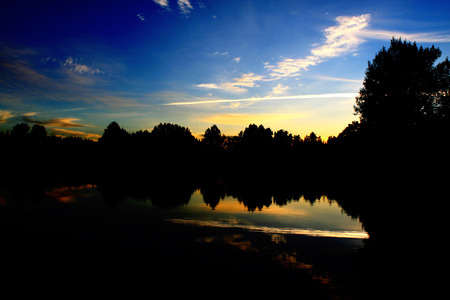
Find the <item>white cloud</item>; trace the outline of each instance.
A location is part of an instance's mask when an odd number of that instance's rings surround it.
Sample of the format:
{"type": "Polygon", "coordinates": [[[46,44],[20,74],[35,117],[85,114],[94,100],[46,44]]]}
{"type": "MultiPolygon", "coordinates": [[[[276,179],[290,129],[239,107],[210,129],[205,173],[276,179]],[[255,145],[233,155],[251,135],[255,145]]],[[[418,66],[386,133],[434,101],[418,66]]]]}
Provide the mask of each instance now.
{"type": "Polygon", "coordinates": [[[77,63],[77,60],[72,58],[73,57],[68,57],[62,64],[62,66],[71,70],[76,73],[81,74],[87,73],[88,74],[92,75],[100,73],[104,73],[98,68],[92,67],[85,65],[77,63]]]}
{"type": "Polygon", "coordinates": [[[292,58],[285,58],[277,63],[276,65],[272,65],[267,62],[265,63],[265,68],[271,70],[270,77],[274,80],[287,77],[292,77],[300,75],[300,72],[307,70],[310,66],[314,66],[324,61],[325,59],[342,55],[355,51],[360,44],[365,41],[360,37],[362,29],[368,26],[368,23],[370,19],[370,14],[363,14],[365,15],[351,17],[343,16],[337,17],[336,20],[338,24],[327,28],[324,31],[325,38],[323,43],[316,45],[311,51],[311,55],[304,58],[300,58],[296,59],[292,58]]]}
{"type": "Polygon", "coordinates": [[[170,9],[169,5],[168,0],[153,0],[154,2],[167,9],[170,9]]]}
{"type": "Polygon", "coordinates": [[[218,85],[213,83],[208,83],[206,84],[198,84],[197,87],[199,87],[209,89],[220,89],[222,88],[218,85]]]}
{"type": "MultiPolygon", "coordinates": [[[[299,58],[283,58],[276,63],[264,62],[264,68],[270,71],[268,76],[256,75],[252,73],[243,74],[241,78],[234,78],[233,81],[217,84],[211,83],[198,85],[199,87],[206,88],[222,89],[231,92],[246,92],[248,87],[254,87],[256,81],[271,81],[291,77],[299,76],[302,71],[308,70],[311,66],[315,66],[331,58],[350,54],[357,55],[358,47],[368,39],[379,39],[388,40],[394,37],[402,37],[411,41],[434,42],[450,42],[450,34],[419,33],[413,34],[407,34],[398,32],[368,29],[371,18],[371,14],[363,14],[358,16],[340,16],[335,19],[336,25],[328,27],[323,31],[324,35],[322,42],[313,45],[309,55],[299,58]]],[[[360,81],[351,79],[327,77],[321,78],[327,80],[359,83],[360,81]]],[[[285,92],[280,85],[274,88],[272,94],[285,92]]],[[[229,55],[228,52],[215,52],[214,55],[229,55]]],[[[237,63],[240,62],[241,57],[237,57],[232,60],[237,63]]]]}
{"type": "Polygon", "coordinates": [[[285,86],[280,83],[280,84],[276,85],[278,86],[273,87],[271,94],[272,95],[281,95],[285,93],[290,87],[289,86],[285,86]]]}
{"type": "Polygon", "coordinates": [[[338,56],[355,51],[360,44],[365,41],[361,37],[361,31],[368,26],[371,17],[370,14],[362,14],[364,15],[351,17],[345,16],[336,17],[337,24],[336,26],[328,27],[325,31],[325,42],[320,46],[312,49],[311,52],[317,59],[324,59],[338,56]]]}
{"type": "Polygon", "coordinates": [[[233,78],[233,80],[229,82],[219,83],[221,84],[209,83],[196,85],[198,87],[210,89],[219,89],[234,93],[239,93],[246,92],[248,87],[254,87],[256,86],[255,82],[263,80],[265,78],[261,75],[256,75],[253,73],[247,73],[238,78],[233,78]]]}
{"type": "Polygon", "coordinates": [[[228,51],[222,52],[217,51],[213,54],[215,55],[219,55],[228,56],[229,55],[228,51]]]}
{"type": "Polygon", "coordinates": [[[138,13],[140,14],[137,14],[137,16],[141,21],[145,21],[147,19],[145,17],[142,13],[138,13]]]}
{"type": "Polygon", "coordinates": [[[265,68],[271,70],[270,76],[271,76],[273,80],[279,79],[285,77],[292,77],[300,75],[300,71],[309,69],[307,67],[313,66],[320,62],[318,58],[313,56],[307,56],[309,57],[297,59],[286,58],[279,62],[275,65],[265,64],[265,68]]]}
{"type": "Polygon", "coordinates": [[[190,2],[190,0],[178,0],[177,2],[180,10],[181,10],[182,13],[186,15],[190,13],[193,8],[193,7],[190,2]]]}

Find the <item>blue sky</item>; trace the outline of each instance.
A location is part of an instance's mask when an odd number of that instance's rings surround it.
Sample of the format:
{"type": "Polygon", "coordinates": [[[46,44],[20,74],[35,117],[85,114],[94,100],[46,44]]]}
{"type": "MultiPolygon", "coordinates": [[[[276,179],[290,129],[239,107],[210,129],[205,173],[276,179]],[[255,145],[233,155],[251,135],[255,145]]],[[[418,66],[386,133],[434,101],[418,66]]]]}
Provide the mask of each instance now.
{"type": "Polygon", "coordinates": [[[215,123],[225,134],[234,135],[252,123],[261,124],[274,130],[284,129],[303,136],[313,131],[324,138],[338,134],[350,122],[357,119],[353,114],[354,99],[361,86],[367,64],[383,46],[388,46],[392,37],[401,37],[427,47],[434,45],[443,51],[442,59],[450,54],[450,1],[336,1],[238,0],[46,1],[3,1],[0,7],[0,130],[5,130],[22,121],[45,125],[51,135],[76,135],[96,139],[113,119],[130,132],[151,128],[161,122],[170,122],[189,127],[197,137],[215,123]]]}

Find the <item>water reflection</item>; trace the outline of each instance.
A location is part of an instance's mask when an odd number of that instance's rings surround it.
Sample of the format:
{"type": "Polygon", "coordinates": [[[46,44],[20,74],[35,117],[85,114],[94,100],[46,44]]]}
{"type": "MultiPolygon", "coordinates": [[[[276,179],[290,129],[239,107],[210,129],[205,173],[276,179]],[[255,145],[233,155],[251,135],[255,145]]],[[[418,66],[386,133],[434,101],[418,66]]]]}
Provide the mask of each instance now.
{"type": "Polygon", "coordinates": [[[336,201],[330,199],[325,195],[313,202],[308,201],[302,196],[297,200],[288,201],[289,204],[279,205],[274,203],[273,197],[268,205],[261,210],[249,211],[243,202],[231,196],[225,196],[216,206],[214,210],[209,207],[208,203],[202,194],[198,191],[192,195],[189,205],[184,208],[184,219],[171,220],[175,222],[200,226],[208,226],[238,228],[268,233],[289,234],[302,234],[310,236],[335,237],[341,237],[363,239],[368,237],[367,233],[363,230],[359,222],[345,214],[336,201]]]}
{"type": "Polygon", "coordinates": [[[227,228],[237,228],[271,234],[299,234],[308,236],[365,239],[369,237],[361,227],[360,223],[346,215],[335,200],[329,198],[322,193],[285,193],[282,197],[278,192],[272,193],[267,189],[262,189],[258,192],[254,189],[239,190],[221,183],[211,186],[204,186],[197,188],[191,184],[178,185],[162,184],[148,186],[123,184],[113,182],[97,184],[87,184],[71,186],[59,186],[48,188],[30,186],[20,189],[13,189],[6,193],[0,193],[1,205],[7,205],[21,199],[39,200],[40,202],[51,201],[68,204],[100,198],[112,209],[119,209],[118,206],[128,202],[149,205],[156,208],[184,209],[178,211],[181,217],[170,219],[172,223],[227,228]]]}
{"type": "Polygon", "coordinates": [[[350,231],[328,230],[307,229],[293,228],[286,228],[263,226],[240,224],[236,222],[223,221],[203,220],[181,219],[168,219],[168,221],[179,224],[193,225],[198,226],[205,226],[223,228],[238,228],[257,232],[261,232],[269,234],[284,234],[303,235],[317,237],[349,238],[364,239],[368,238],[367,232],[361,231],[350,231]]]}
{"type": "Polygon", "coordinates": [[[367,236],[360,223],[343,213],[337,202],[328,197],[322,192],[303,192],[290,188],[281,194],[281,189],[268,186],[258,189],[256,185],[242,189],[237,185],[218,182],[211,186],[186,182],[182,184],[155,182],[142,183],[111,180],[94,184],[58,185],[49,187],[34,185],[4,187],[0,188],[0,227],[7,228],[5,243],[12,245],[5,254],[25,269],[37,263],[30,257],[25,263],[19,260],[30,250],[39,245],[38,256],[50,264],[77,258],[76,267],[90,269],[101,261],[106,270],[111,270],[111,264],[121,267],[110,273],[130,274],[130,258],[136,266],[145,266],[155,274],[164,274],[181,278],[179,282],[189,281],[189,270],[204,271],[201,281],[216,278],[222,282],[234,283],[238,281],[246,282],[251,278],[258,278],[258,284],[265,281],[278,282],[279,286],[301,287],[312,294],[323,291],[316,281],[335,289],[350,278],[346,273],[352,262],[352,256],[367,236]],[[64,249],[64,254],[55,254],[54,249],[64,249]]]}
{"type": "Polygon", "coordinates": [[[73,203],[81,200],[81,198],[90,196],[90,193],[88,191],[96,189],[96,184],[83,184],[85,185],[73,186],[69,186],[55,187],[50,189],[45,192],[46,197],[55,199],[57,202],[68,203],[73,203]]]}

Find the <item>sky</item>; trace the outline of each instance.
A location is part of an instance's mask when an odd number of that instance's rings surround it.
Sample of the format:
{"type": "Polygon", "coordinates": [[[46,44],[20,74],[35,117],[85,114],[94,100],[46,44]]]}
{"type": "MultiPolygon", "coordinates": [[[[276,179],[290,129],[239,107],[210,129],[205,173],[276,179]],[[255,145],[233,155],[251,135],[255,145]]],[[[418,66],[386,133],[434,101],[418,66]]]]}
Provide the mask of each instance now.
{"type": "Polygon", "coordinates": [[[116,120],[126,131],[150,130],[159,123],[173,123],[188,127],[197,138],[215,123],[225,135],[236,135],[250,124],[261,124],[275,131],[283,129],[303,137],[313,131],[324,138],[338,135],[351,121],[359,119],[354,114],[353,105],[363,81],[367,64],[383,46],[389,47],[391,37],[407,39],[425,47],[434,45],[442,50],[441,60],[450,55],[450,1],[359,1],[245,0],[147,0],[109,1],[97,0],[83,1],[10,0],[0,3],[0,130],[8,130],[18,122],[45,125],[49,134],[98,139],[108,124],[116,120]]]}

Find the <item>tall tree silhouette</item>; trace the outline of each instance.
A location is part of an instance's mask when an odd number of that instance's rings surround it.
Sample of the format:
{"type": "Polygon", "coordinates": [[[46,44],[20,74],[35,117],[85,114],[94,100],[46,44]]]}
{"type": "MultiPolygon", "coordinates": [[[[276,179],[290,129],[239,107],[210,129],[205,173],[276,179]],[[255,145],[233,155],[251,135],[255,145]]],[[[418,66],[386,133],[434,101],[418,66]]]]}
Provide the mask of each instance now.
{"type": "Polygon", "coordinates": [[[27,137],[30,130],[30,126],[26,123],[19,123],[21,124],[17,124],[12,128],[11,135],[14,139],[24,139],[27,137]]]}
{"type": "Polygon", "coordinates": [[[254,124],[252,124],[245,128],[244,133],[240,133],[241,138],[241,142],[244,147],[252,150],[256,149],[261,150],[268,150],[272,144],[273,140],[273,133],[270,128],[266,128],[262,125],[258,126],[254,124]]]}
{"type": "Polygon", "coordinates": [[[223,148],[225,137],[221,132],[219,128],[215,125],[212,125],[210,128],[206,129],[202,143],[206,145],[209,149],[213,150],[217,150],[223,148]]]}
{"type": "Polygon", "coordinates": [[[186,128],[176,124],[166,123],[160,123],[159,125],[155,126],[151,133],[151,135],[156,145],[165,148],[172,148],[173,151],[176,148],[188,148],[196,143],[196,139],[192,134],[189,128],[186,128]]]}
{"type": "Polygon", "coordinates": [[[124,129],[120,127],[120,126],[117,122],[113,121],[108,125],[99,141],[100,143],[109,144],[124,145],[127,141],[129,137],[129,136],[128,132],[124,129]]]}
{"type": "Polygon", "coordinates": [[[274,144],[277,150],[282,151],[287,151],[291,148],[293,141],[293,135],[288,132],[284,130],[280,130],[274,133],[274,144]]]}
{"type": "Polygon", "coordinates": [[[44,142],[47,137],[47,132],[45,127],[41,125],[35,124],[32,128],[30,132],[30,136],[33,141],[40,142],[44,142]]]}
{"type": "Polygon", "coordinates": [[[317,136],[316,133],[312,132],[311,131],[310,135],[305,136],[304,142],[306,143],[315,144],[322,144],[323,142],[321,138],[321,136],[317,136]]]}
{"type": "Polygon", "coordinates": [[[436,61],[441,55],[441,51],[433,46],[429,48],[418,47],[415,43],[406,42],[399,39],[392,39],[389,49],[383,48],[376,55],[372,62],[369,62],[362,88],[354,106],[355,111],[364,125],[378,129],[395,128],[404,130],[415,126],[434,117],[438,114],[444,115],[448,113],[449,101],[449,77],[450,63],[448,59],[436,65],[436,61]]]}

